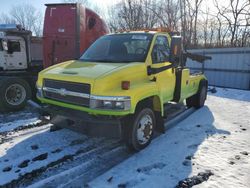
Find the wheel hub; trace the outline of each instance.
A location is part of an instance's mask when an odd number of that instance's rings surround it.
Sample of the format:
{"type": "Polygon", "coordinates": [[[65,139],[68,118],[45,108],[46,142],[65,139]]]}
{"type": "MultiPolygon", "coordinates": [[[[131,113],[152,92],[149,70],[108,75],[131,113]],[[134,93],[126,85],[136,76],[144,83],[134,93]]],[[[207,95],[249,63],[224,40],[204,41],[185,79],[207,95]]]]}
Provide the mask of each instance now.
{"type": "Polygon", "coordinates": [[[22,85],[18,84],[13,84],[9,86],[6,90],[5,94],[5,98],[8,104],[9,103],[11,105],[15,105],[13,106],[19,105],[25,100],[26,96],[26,91],[24,87],[22,85]]]}
{"type": "Polygon", "coordinates": [[[153,130],[153,121],[150,115],[144,115],[140,120],[138,124],[137,134],[137,138],[140,144],[144,144],[148,142],[151,137],[153,130]]]}

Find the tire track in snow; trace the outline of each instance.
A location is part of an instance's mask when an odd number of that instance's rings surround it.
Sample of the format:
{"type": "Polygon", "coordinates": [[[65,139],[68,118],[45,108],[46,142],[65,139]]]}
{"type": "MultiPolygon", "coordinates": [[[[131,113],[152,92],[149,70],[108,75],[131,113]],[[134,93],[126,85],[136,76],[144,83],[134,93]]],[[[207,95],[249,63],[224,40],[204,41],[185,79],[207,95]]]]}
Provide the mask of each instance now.
{"type": "MultiPolygon", "coordinates": [[[[126,147],[121,145],[118,147],[107,151],[98,156],[93,155],[93,159],[87,162],[78,162],[79,165],[65,170],[60,173],[51,173],[53,174],[57,174],[33,184],[32,186],[39,187],[52,187],[56,185],[62,187],[73,187],[86,184],[92,180],[105,172],[129,157],[133,155],[133,153],[129,152],[126,147]]],[[[170,129],[169,124],[175,124],[180,121],[186,118],[187,114],[189,115],[195,111],[194,109],[186,109],[180,113],[176,116],[171,117],[168,121],[170,121],[165,125],[168,125],[168,129],[170,129]]]]}
{"type": "MultiPolygon", "coordinates": [[[[100,140],[99,142],[94,145],[87,145],[84,149],[80,149],[78,150],[74,153],[65,155],[58,159],[49,163],[45,166],[35,169],[18,177],[18,179],[12,181],[4,185],[5,186],[12,186],[10,187],[22,186],[27,187],[28,185],[37,186],[43,182],[43,178],[47,176],[48,176],[52,177],[53,181],[53,185],[55,183],[55,179],[53,175],[58,174],[65,174],[65,169],[69,169],[73,168],[78,169],[80,163],[81,164],[80,166],[92,167],[96,163],[96,159],[97,159],[104,154],[115,148],[119,147],[120,143],[116,142],[111,142],[103,143],[103,140],[100,140]],[[37,185],[33,183],[37,181],[37,179],[41,179],[38,183],[38,185],[37,185]]],[[[57,182],[58,185],[62,184],[63,180],[65,177],[64,177],[57,182]]],[[[76,177],[77,173],[71,173],[70,176],[72,177],[76,177]]],[[[48,184],[48,180],[44,181],[48,184]]]]}
{"type": "MultiPolygon", "coordinates": [[[[8,176],[9,180],[6,181],[0,178],[0,182],[5,182],[0,185],[7,187],[20,186],[23,184],[27,185],[32,184],[34,179],[39,178],[46,178],[48,172],[54,174],[60,173],[66,169],[82,164],[115,148],[120,146],[120,142],[116,140],[112,140],[103,138],[89,138],[84,135],[79,134],[68,130],[61,130],[54,132],[49,132],[48,127],[47,129],[36,132],[34,138],[31,137],[31,143],[37,145],[38,150],[32,151],[33,155],[30,155],[28,151],[23,153],[28,153],[27,155],[20,154],[21,156],[14,159],[7,159],[9,155],[2,157],[2,160],[8,160],[9,162],[4,166],[0,165],[4,168],[8,167],[11,169],[6,172],[1,171],[2,169],[0,168],[0,177],[8,176]],[[57,139],[56,143],[50,147],[46,149],[38,147],[47,139],[49,139],[49,136],[53,140],[57,139]],[[38,155],[42,155],[45,154],[46,156],[44,159],[40,160],[38,155]],[[65,138],[69,138],[63,143],[59,143],[65,138]],[[24,167],[20,168],[24,163],[25,165],[24,167]],[[39,160],[33,160],[37,157],[39,160]],[[40,148],[43,151],[39,151],[40,148]],[[8,164],[10,166],[5,166],[8,164]],[[43,176],[43,172],[45,175],[43,176]]],[[[17,136],[16,139],[21,139],[30,138],[31,135],[25,134],[23,137],[17,136]]],[[[24,143],[24,146],[21,145],[19,149],[28,148],[24,143]]]]}
{"type": "MultiPolygon", "coordinates": [[[[99,151],[92,151],[93,153],[88,155],[88,160],[81,157],[77,159],[77,165],[72,167],[73,166],[69,164],[71,167],[64,170],[59,173],[55,173],[52,170],[53,175],[48,178],[40,180],[36,183],[30,185],[30,187],[52,187],[54,186],[67,187],[70,185],[74,186],[79,185],[83,185],[83,184],[100,175],[106,171],[127,158],[132,154],[125,150],[127,149],[119,144],[103,146],[99,151]]],[[[67,165],[64,166],[67,167],[67,165]]]]}
{"type": "Polygon", "coordinates": [[[49,120],[45,119],[41,119],[43,120],[36,120],[35,122],[31,122],[27,124],[23,124],[19,125],[13,129],[6,131],[0,132],[0,145],[6,142],[8,142],[12,140],[16,137],[18,136],[22,136],[26,134],[31,134],[32,132],[39,131],[45,129],[46,129],[52,125],[50,123],[49,125],[49,120]]]}
{"type": "MultiPolygon", "coordinates": [[[[22,142],[28,141],[39,148],[31,153],[35,154],[31,156],[29,155],[15,159],[11,171],[15,171],[16,175],[10,180],[1,185],[13,187],[14,186],[27,186],[32,185],[43,187],[59,185],[63,187],[67,187],[70,185],[77,185],[89,182],[90,181],[103,173],[132,155],[120,142],[113,140],[101,138],[89,138],[84,135],[80,134],[64,129],[53,132],[49,132],[50,124],[45,124],[49,122],[43,124],[39,123],[31,126],[22,126],[14,131],[7,132],[6,136],[9,140],[8,141],[14,142],[9,150],[15,146],[15,141],[22,142]],[[32,159],[43,154],[47,157],[43,160],[34,162],[32,159]],[[26,165],[21,169],[17,167],[22,163],[26,165]],[[42,147],[40,145],[46,145],[42,147]]],[[[24,146],[20,146],[22,149],[26,147],[25,143],[24,146]]],[[[0,158],[0,159],[5,160],[6,156],[0,158]]],[[[5,141],[2,145],[8,144],[5,141]]],[[[3,167],[1,161],[0,162],[0,166],[3,167]]],[[[0,168],[0,177],[2,172],[0,168]]],[[[29,153],[30,151],[25,152],[29,153]]]]}
{"type": "MultiPolygon", "coordinates": [[[[42,155],[47,156],[42,160],[37,162],[43,162],[48,161],[50,156],[53,151],[61,152],[61,150],[65,152],[64,154],[57,158],[51,161],[44,165],[37,167],[33,167],[30,163],[37,163],[31,160],[37,157],[31,156],[26,156],[18,157],[14,159],[8,159],[8,154],[4,155],[0,158],[0,173],[3,179],[7,173],[15,171],[17,176],[14,177],[9,181],[1,185],[9,187],[17,186],[28,185],[33,183],[35,179],[42,179],[52,172],[55,174],[62,172],[69,168],[71,168],[80,164],[91,164],[96,163],[93,161],[99,160],[102,155],[120,146],[120,142],[116,141],[105,140],[101,138],[97,139],[88,138],[88,141],[79,144],[75,144],[72,139],[68,142],[68,146],[61,144],[58,150],[58,145],[51,151],[53,149],[44,150],[42,155]],[[11,170],[3,173],[3,169],[7,167],[11,170]],[[71,148],[76,146],[75,145],[80,145],[74,149],[71,148]],[[32,166],[28,171],[26,168],[30,168],[29,166],[32,166]],[[17,166],[23,166],[21,168],[17,166]]],[[[11,114],[6,116],[8,120],[7,125],[11,124],[12,119],[15,126],[13,128],[0,133],[0,144],[4,147],[6,151],[12,150],[14,146],[19,144],[19,143],[31,138],[30,142],[34,144],[38,150],[40,143],[35,141],[31,137],[36,137],[41,134],[51,134],[51,137],[56,134],[48,131],[51,125],[46,119],[41,120],[37,119],[35,123],[29,123],[29,119],[26,120],[22,119],[15,121],[18,114],[11,114]],[[27,124],[21,124],[27,122],[27,124]]],[[[59,130],[60,134],[63,134],[64,131],[59,130]]],[[[43,137],[41,137],[41,142],[43,141],[43,137]]],[[[39,157],[39,153],[35,155],[39,157]]],[[[73,133],[72,138],[73,138],[75,133],[73,133]]],[[[79,136],[84,138],[84,135],[79,136]]],[[[37,151],[31,151],[35,153],[37,151]]],[[[29,153],[30,151],[24,152],[29,153]]]]}

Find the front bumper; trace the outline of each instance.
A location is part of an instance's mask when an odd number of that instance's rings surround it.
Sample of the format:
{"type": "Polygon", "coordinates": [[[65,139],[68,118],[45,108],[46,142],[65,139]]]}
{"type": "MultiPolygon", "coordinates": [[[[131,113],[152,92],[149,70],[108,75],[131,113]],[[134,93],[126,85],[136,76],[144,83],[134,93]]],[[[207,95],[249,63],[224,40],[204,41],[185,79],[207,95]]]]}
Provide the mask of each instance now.
{"type": "Polygon", "coordinates": [[[64,94],[60,92],[62,90],[57,89],[37,87],[37,98],[43,103],[54,105],[58,106],[86,112],[91,114],[100,115],[107,115],[122,116],[127,115],[131,113],[131,98],[127,96],[101,96],[88,94],[84,94],[76,92],[68,91],[64,91],[64,94]],[[50,94],[55,94],[58,96],[45,96],[44,93],[48,91],[50,91],[50,94]],[[84,100],[84,102],[83,103],[80,101],[84,100]]]}
{"type": "Polygon", "coordinates": [[[58,101],[45,98],[41,98],[41,97],[37,95],[37,98],[43,103],[60,107],[67,108],[74,110],[81,111],[81,112],[85,112],[92,115],[97,115],[114,116],[125,116],[130,114],[133,113],[132,111],[131,113],[131,109],[129,110],[117,110],[99,109],[92,109],[88,107],[78,106],[79,105],[70,104],[63,102],[58,101]]]}
{"type": "Polygon", "coordinates": [[[76,123],[70,125],[66,125],[60,124],[57,126],[61,126],[64,128],[68,128],[74,130],[78,132],[81,132],[90,136],[100,136],[114,138],[122,138],[121,123],[121,117],[103,116],[99,116],[91,115],[85,112],[57,106],[52,105],[42,106],[42,112],[48,114],[52,115],[52,122],[53,124],[53,119],[59,117],[66,120],[71,120],[76,123]]]}

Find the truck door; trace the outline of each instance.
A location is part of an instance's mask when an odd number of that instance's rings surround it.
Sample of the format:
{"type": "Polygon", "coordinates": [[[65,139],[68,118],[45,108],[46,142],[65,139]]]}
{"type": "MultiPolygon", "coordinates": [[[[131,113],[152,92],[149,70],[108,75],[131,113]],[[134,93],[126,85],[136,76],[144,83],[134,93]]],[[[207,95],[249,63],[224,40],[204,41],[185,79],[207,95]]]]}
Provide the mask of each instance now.
{"type": "Polygon", "coordinates": [[[11,37],[12,38],[8,38],[8,50],[5,54],[4,56],[6,60],[6,69],[9,70],[16,70],[27,69],[27,63],[26,48],[24,39],[11,37]]]}
{"type": "Polygon", "coordinates": [[[175,73],[173,68],[173,65],[169,62],[169,58],[170,48],[168,37],[164,35],[158,35],[156,39],[153,48],[151,56],[152,58],[152,66],[151,64],[153,80],[157,83],[161,96],[162,99],[164,103],[169,101],[173,99],[174,92],[176,79],[175,78],[175,73]]]}

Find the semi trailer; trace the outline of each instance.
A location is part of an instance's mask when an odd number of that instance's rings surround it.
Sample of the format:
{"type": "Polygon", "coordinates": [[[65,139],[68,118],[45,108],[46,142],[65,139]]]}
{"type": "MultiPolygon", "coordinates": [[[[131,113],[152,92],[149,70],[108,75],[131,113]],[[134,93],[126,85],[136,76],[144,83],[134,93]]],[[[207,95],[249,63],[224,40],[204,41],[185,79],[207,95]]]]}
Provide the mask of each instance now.
{"type": "Polygon", "coordinates": [[[13,111],[24,108],[28,99],[35,97],[36,91],[35,83],[37,79],[38,72],[45,68],[67,60],[78,59],[83,52],[99,37],[109,32],[105,22],[94,12],[78,3],[73,3],[71,4],[46,4],[46,9],[44,21],[43,37],[33,37],[31,31],[27,31],[19,25],[12,24],[8,25],[4,24],[0,25],[0,112],[13,111]]]}

